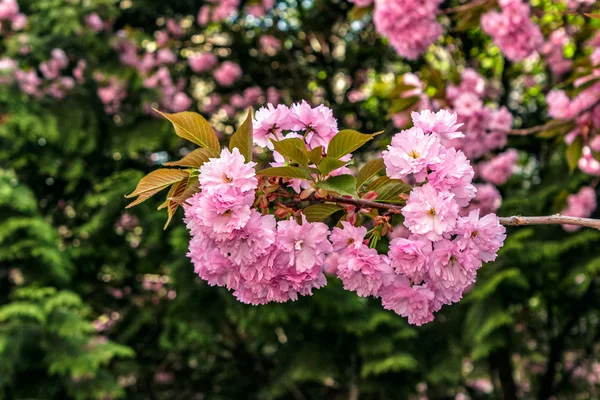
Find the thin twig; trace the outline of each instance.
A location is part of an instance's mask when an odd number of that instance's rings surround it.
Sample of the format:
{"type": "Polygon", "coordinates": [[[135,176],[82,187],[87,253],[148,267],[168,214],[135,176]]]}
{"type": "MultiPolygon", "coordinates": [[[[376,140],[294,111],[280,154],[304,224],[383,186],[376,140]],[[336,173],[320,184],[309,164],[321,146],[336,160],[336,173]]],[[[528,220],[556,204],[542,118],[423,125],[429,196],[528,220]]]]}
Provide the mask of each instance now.
{"type": "Polygon", "coordinates": [[[503,217],[499,218],[501,224],[508,226],[542,225],[562,224],[569,225],[574,225],[593,228],[600,229],[600,220],[597,219],[574,217],[557,214],[549,216],[543,216],[525,217],[521,216],[503,217]]]}
{"type": "Polygon", "coordinates": [[[486,5],[490,0],[478,0],[476,1],[472,1],[469,3],[455,7],[449,8],[442,11],[442,13],[447,15],[449,14],[460,13],[460,12],[469,10],[473,8],[476,8],[480,6],[486,5]]]}
{"type": "MultiPolygon", "coordinates": [[[[499,217],[499,221],[502,225],[509,226],[544,225],[574,225],[592,228],[600,230],[600,219],[574,217],[557,214],[547,216],[521,216],[499,217]]],[[[365,200],[334,196],[328,196],[327,198],[313,199],[321,202],[331,202],[339,204],[344,204],[353,205],[360,208],[373,208],[399,214],[403,207],[399,205],[381,203],[365,200]]]]}
{"type": "Polygon", "coordinates": [[[527,135],[537,133],[549,129],[555,128],[560,126],[567,125],[571,123],[583,114],[592,110],[596,106],[600,105],[600,100],[598,100],[582,111],[576,116],[571,119],[567,120],[560,120],[550,121],[545,124],[523,129],[511,129],[505,132],[512,135],[527,135]]]}

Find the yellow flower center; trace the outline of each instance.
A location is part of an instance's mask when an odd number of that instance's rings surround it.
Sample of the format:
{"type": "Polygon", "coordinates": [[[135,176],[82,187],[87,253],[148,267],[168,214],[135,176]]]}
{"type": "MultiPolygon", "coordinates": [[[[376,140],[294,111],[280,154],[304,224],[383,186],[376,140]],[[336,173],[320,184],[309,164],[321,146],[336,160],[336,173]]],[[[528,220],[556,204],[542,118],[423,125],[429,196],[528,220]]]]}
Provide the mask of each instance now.
{"type": "Polygon", "coordinates": [[[230,183],[234,180],[228,176],[224,173],[222,175],[222,179],[223,183],[230,183]]]}
{"type": "Polygon", "coordinates": [[[418,159],[420,157],[419,153],[414,150],[411,150],[411,152],[407,154],[414,159],[418,159]]]}
{"type": "Polygon", "coordinates": [[[429,215],[433,217],[436,216],[436,210],[433,208],[431,208],[428,212],[429,215]]]}

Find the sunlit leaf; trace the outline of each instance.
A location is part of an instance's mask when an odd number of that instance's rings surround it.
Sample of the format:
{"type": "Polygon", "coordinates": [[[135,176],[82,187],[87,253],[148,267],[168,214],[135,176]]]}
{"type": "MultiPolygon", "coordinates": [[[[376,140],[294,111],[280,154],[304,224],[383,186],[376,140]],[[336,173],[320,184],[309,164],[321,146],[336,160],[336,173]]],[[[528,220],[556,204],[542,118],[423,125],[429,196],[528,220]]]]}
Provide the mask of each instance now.
{"type": "Polygon", "coordinates": [[[326,157],[324,158],[323,158],[318,166],[319,171],[324,175],[327,175],[331,172],[346,165],[347,163],[336,158],[326,157]]]}
{"type": "Polygon", "coordinates": [[[218,138],[214,130],[208,122],[198,113],[186,111],[172,114],[164,113],[155,109],[155,111],[170,121],[173,125],[177,135],[202,147],[211,149],[220,153],[220,146],[218,138]]]}
{"type": "Polygon", "coordinates": [[[409,96],[411,97],[402,98],[393,100],[389,112],[395,114],[404,111],[408,109],[414,105],[420,100],[420,96],[409,96]]]}
{"type": "Polygon", "coordinates": [[[332,204],[315,204],[307,207],[302,210],[303,213],[306,217],[309,222],[315,222],[322,221],[334,213],[343,209],[342,207],[332,204]]]}
{"type": "Polygon", "coordinates": [[[141,179],[136,188],[131,194],[125,196],[126,198],[130,198],[148,192],[156,190],[160,191],[168,186],[190,176],[188,171],[173,169],[160,169],[150,173],[141,179]]]}
{"type": "Polygon", "coordinates": [[[167,196],[168,205],[167,209],[168,217],[163,229],[166,229],[168,226],[179,205],[180,204],[172,200],[180,196],[184,193],[187,186],[188,179],[184,179],[178,183],[173,185],[167,196]]]}
{"type": "Polygon", "coordinates": [[[338,158],[342,157],[345,155],[353,152],[382,132],[378,132],[373,134],[362,134],[353,130],[342,130],[333,137],[328,146],[327,153],[327,157],[338,158]]]}
{"type": "Polygon", "coordinates": [[[318,146],[308,152],[308,157],[311,162],[316,165],[320,163],[324,149],[323,146],[318,146]]]}
{"type": "Polygon", "coordinates": [[[257,173],[257,175],[264,176],[280,177],[285,178],[289,178],[310,179],[310,176],[306,170],[301,168],[290,166],[285,166],[283,167],[277,167],[267,168],[262,170],[257,173]]]}
{"type": "Polygon", "coordinates": [[[583,145],[583,140],[581,136],[578,136],[576,140],[572,144],[567,147],[566,153],[566,157],[569,168],[572,173],[577,167],[578,162],[582,155],[583,145]]]}
{"type": "Polygon", "coordinates": [[[391,203],[403,203],[406,201],[398,197],[402,194],[408,194],[411,190],[413,188],[400,180],[391,179],[387,177],[381,177],[372,182],[367,188],[367,192],[373,190],[378,194],[377,199],[378,202],[391,203]]]}
{"type": "Polygon", "coordinates": [[[209,158],[215,158],[220,156],[211,149],[204,148],[200,148],[192,151],[181,159],[180,161],[167,162],[162,165],[167,166],[175,166],[196,168],[200,168],[204,163],[209,161],[209,158]]]}
{"type": "Polygon", "coordinates": [[[327,180],[316,183],[316,186],[325,190],[348,196],[357,197],[356,188],[355,189],[356,182],[356,178],[351,175],[346,174],[328,178],[327,180]]]}
{"type": "Polygon", "coordinates": [[[584,15],[593,19],[600,19],[600,13],[584,13],[584,15]]]}
{"type": "Polygon", "coordinates": [[[229,148],[231,151],[234,148],[238,148],[240,152],[245,158],[247,162],[252,161],[253,133],[253,123],[252,108],[249,108],[247,116],[243,123],[238,127],[238,129],[230,139],[229,148]]]}
{"type": "Polygon", "coordinates": [[[358,173],[356,187],[358,188],[361,186],[385,167],[384,161],[381,157],[368,162],[362,167],[358,173]]]}
{"type": "Polygon", "coordinates": [[[298,163],[304,166],[307,166],[309,161],[308,154],[304,141],[298,138],[291,138],[278,141],[272,140],[273,145],[275,150],[283,156],[286,160],[290,160],[298,163]]]}

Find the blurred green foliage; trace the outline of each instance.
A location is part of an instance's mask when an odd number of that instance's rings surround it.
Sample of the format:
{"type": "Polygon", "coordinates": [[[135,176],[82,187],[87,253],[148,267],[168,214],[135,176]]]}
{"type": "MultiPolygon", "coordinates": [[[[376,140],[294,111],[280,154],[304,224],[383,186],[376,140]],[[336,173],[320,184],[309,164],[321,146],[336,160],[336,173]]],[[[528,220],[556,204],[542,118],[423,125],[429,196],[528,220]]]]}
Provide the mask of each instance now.
{"type": "MultiPolygon", "coordinates": [[[[104,35],[80,34],[82,16],[99,9],[116,19],[115,26],[150,35],[159,16],[195,15],[202,2],[190,1],[30,0],[19,3],[30,19],[31,52],[22,61],[33,66],[46,59],[52,48],[60,47],[93,60],[93,67],[117,73],[129,80],[130,95],[120,119],[105,115],[92,80],[61,101],[31,98],[9,86],[0,86],[0,370],[0,399],[104,399],[122,397],[134,399],[372,399],[411,398],[450,399],[463,394],[475,399],[556,398],[593,398],[598,384],[573,374],[567,364],[586,366],[598,359],[600,307],[600,232],[584,230],[568,235],[559,226],[511,229],[499,259],[481,270],[476,284],[461,303],[443,309],[432,324],[416,328],[375,301],[356,297],[331,276],[327,287],[294,303],[253,307],[236,302],[225,289],[209,287],[197,278],[186,255],[188,236],[178,214],[167,232],[162,230],[166,218],[151,200],[126,213],[124,194],[130,192],[141,177],[155,167],[152,155],[165,151],[172,160],[188,145],[171,133],[169,123],[143,114],[141,104],[146,94],[137,77],[120,64],[104,35]]],[[[496,47],[476,28],[445,18],[452,33],[439,43],[456,48],[453,65],[434,51],[418,62],[404,63],[376,36],[366,14],[359,30],[349,29],[349,3],[340,0],[288,1],[290,8],[273,18],[294,21],[283,31],[262,26],[214,25],[209,28],[232,34],[231,58],[241,64],[246,72],[242,82],[285,89],[288,101],[306,98],[331,105],[342,126],[350,123],[369,132],[389,127],[384,135],[366,146],[369,152],[383,147],[390,138],[389,101],[384,94],[394,88],[387,77],[411,71],[425,75],[433,95],[459,76],[457,66],[470,64],[518,95],[503,100],[525,127],[545,122],[543,95],[549,81],[524,90],[521,75],[542,73],[543,66],[506,65],[496,47]],[[360,68],[382,81],[373,96],[358,104],[349,103],[334,84],[336,74],[352,78],[360,68]],[[249,53],[262,29],[285,39],[285,49],[271,59],[249,53]],[[344,41],[344,59],[316,49],[315,42],[332,46],[344,41]]],[[[504,202],[499,215],[545,215],[563,209],[566,196],[591,180],[579,172],[569,173],[561,140],[517,136],[510,145],[523,151],[522,170],[502,188],[504,202]]],[[[545,14],[542,25],[548,32],[560,22],[562,9],[549,1],[537,1],[545,14]]],[[[6,53],[15,52],[12,39],[5,41],[6,53]]],[[[569,23],[586,24],[578,15],[569,23]]],[[[583,50],[574,47],[573,58],[583,50]]]]}

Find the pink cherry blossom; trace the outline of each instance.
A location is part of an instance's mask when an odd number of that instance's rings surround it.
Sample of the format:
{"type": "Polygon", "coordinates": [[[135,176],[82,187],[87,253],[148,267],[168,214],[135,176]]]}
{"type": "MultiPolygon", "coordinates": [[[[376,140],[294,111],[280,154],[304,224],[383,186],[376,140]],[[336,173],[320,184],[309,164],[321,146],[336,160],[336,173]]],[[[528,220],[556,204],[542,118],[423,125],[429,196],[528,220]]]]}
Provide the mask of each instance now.
{"type": "Polygon", "coordinates": [[[389,247],[389,256],[393,267],[397,274],[403,274],[409,278],[414,282],[420,282],[427,278],[429,257],[432,252],[432,245],[430,241],[425,239],[414,239],[396,238],[391,241],[389,247]]]}
{"type": "Polygon", "coordinates": [[[455,232],[463,246],[477,250],[482,261],[486,262],[495,261],[498,251],[502,246],[506,237],[506,229],[500,224],[498,219],[495,214],[488,214],[480,218],[479,215],[479,210],[472,210],[467,217],[463,217],[458,220],[455,232]]]}
{"type": "Polygon", "coordinates": [[[367,229],[364,227],[356,227],[346,221],[341,221],[342,228],[334,227],[331,234],[331,242],[333,245],[333,251],[340,252],[347,249],[355,250],[363,246],[364,239],[367,233],[367,229]]]}
{"type": "Polygon", "coordinates": [[[338,129],[337,120],[333,117],[333,113],[331,109],[323,105],[312,108],[304,99],[301,103],[294,104],[290,107],[289,120],[292,125],[290,129],[294,131],[306,131],[305,140],[311,149],[318,146],[322,146],[327,147],[332,138],[338,133],[338,129]]]}
{"type": "Polygon", "coordinates": [[[477,250],[468,247],[464,247],[459,241],[452,241],[445,239],[434,243],[434,250],[430,258],[429,271],[429,275],[433,281],[439,282],[443,286],[447,288],[464,289],[469,285],[475,281],[476,271],[480,268],[482,264],[481,260],[478,256],[477,250]]]}
{"type": "Polygon", "coordinates": [[[390,146],[382,154],[386,167],[386,174],[389,178],[406,180],[411,174],[419,182],[423,181],[427,174],[428,167],[440,162],[439,154],[442,147],[438,137],[434,135],[425,135],[422,129],[413,127],[407,130],[402,131],[394,136],[390,146]]]}
{"type": "Polygon", "coordinates": [[[218,84],[225,86],[231,86],[242,77],[243,73],[239,65],[234,63],[230,61],[224,61],[214,72],[214,77],[218,84]]]}
{"type": "Polygon", "coordinates": [[[104,23],[98,14],[94,12],[90,14],[85,17],[86,24],[89,26],[92,31],[97,33],[103,30],[104,28],[104,23]]]}
{"type": "Polygon", "coordinates": [[[432,241],[437,241],[442,239],[444,234],[449,232],[454,228],[458,214],[458,206],[452,193],[438,191],[429,183],[419,187],[414,188],[411,192],[405,207],[401,210],[405,218],[404,225],[414,234],[423,236],[432,241]]]}
{"type": "Polygon", "coordinates": [[[226,190],[244,194],[252,192],[256,189],[258,182],[254,168],[256,163],[246,161],[237,148],[235,148],[231,151],[224,147],[219,158],[212,158],[200,167],[199,181],[203,191],[210,193],[226,190]]]}
{"type": "Polygon", "coordinates": [[[310,270],[316,265],[324,265],[326,254],[332,251],[331,243],[328,241],[329,229],[325,224],[319,222],[313,223],[308,223],[303,215],[302,226],[292,219],[278,222],[277,240],[278,239],[277,245],[279,249],[290,254],[289,263],[295,265],[297,272],[304,272],[310,270]]]}
{"type": "Polygon", "coordinates": [[[205,52],[190,57],[188,61],[191,68],[193,72],[198,73],[203,73],[212,70],[216,66],[218,61],[215,55],[211,53],[205,52]]]}
{"type": "Polygon", "coordinates": [[[363,245],[351,249],[353,250],[343,252],[338,260],[337,271],[337,275],[342,281],[346,290],[356,291],[359,296],[363,297],[374,296],[378,296],[381,287],[390,283],[394,278],[393,270],[387,257],[379,254],[376,250],[363,245]]]}
{"type": "Polygon", "coordinates": [[[253,136],[255,144],[262,147],[267,147],[272,149],[273,145],[270,139],[281,139],[282,130],[291,128],[291,124],[289,120],[289,115],[290,111],[288,107],[284,105],[279,105],[275,108],[272,104],[268,104],[267,107],[260,108],[255,114],[253,124],[254,129],[253,136]]]}
{"type": "Polygon", "coordinates": [[[496,185],[502,185],[512,176],[519,157],[518,152],[514,149],[510,149],[507,151],[497,155],[487,162],[480,164],[479,169],[479,173],[483,179],[496,185]]]}
{"type": "Polygon", "coordinates": [[[395,280],[381,290],[381,294],[382,304],[385,309],[393,310],[395,313],[408,318],[408,322],[419,326],[425,323],[430,322],[434,319],[431,307],[434,298],[434,294],[427,286],[421,285],[410,285],[410,281],[405,277],[400,275],[395,277],[395,280]]]}
{"type": "Polygon", "coordinates": [[[462,151],[458,151],[451,147],[440,154],[441,158],[440,162],[432,166],[433,171],[428,176],[428,180],[436,190],[448,191],[455,195],[455,199],[459,206],[466,207],[469,203],[476,193],[476,187],[471,183],[474,176],[474,172],[468,160],[462,151]]]}
{"type": "Polygon", "coordinates": [[[419,113],[415,112],[410,113],[412,120],[415,127],[420,128],[427,134],[432,133],[438,135],[443,139],[447,140],[451,140],[464,137],[462,132],[457,131],[463,124],[457,123],[457,115],[446,110],[441,110],[435,113],[429,110],[424,110],[419,113]]]}

